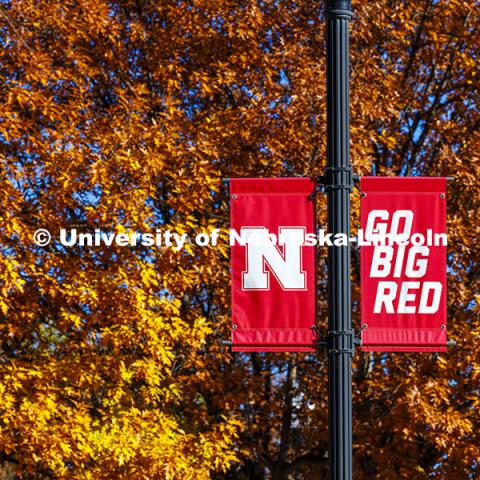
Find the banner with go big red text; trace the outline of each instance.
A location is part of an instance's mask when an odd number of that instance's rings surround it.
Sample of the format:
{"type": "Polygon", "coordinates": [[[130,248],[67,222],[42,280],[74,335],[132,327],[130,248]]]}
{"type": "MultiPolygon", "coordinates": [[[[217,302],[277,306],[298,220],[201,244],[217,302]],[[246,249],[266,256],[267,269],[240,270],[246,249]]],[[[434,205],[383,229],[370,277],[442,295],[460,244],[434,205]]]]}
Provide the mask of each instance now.
{"type": "Polygon", "coordinates": [[[305,244],[305,234],[315,234],[315,184],[310,178],[247,178],[230,180],[230,198],[231,228],[241,241],[235,241],[231,247],[232,311],[232,350],[245,352],[262,351],[315,351],[316,288],[315,271],[315,246],[305,244]]]}
{"type": "Polygon", "coordinates": [[[364,244],[361,248],[361,295],[362,351],[446,351],[446,182],[446,178],[394,177],[361,177],[361,227],[364,244]]]}

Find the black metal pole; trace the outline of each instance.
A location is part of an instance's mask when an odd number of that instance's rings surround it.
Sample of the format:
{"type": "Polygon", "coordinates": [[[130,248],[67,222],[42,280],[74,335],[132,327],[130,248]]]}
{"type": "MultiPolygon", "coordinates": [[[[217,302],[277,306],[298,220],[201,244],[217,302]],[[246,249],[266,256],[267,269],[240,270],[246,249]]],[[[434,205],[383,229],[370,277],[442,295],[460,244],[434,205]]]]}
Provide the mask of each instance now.
{"type": "MultiPolygon", "coordinates": [[[[331,480],[352,480],[352,387],[351,358],[353,351],[353,335],[351,313],[350,251],[348,246],[329,246],[328,259],[328,299],[329,329],[327,339],[328,358],[329,398],[329,460],[331,480]]],[[[351,16],[351,0],[325,0],[325,13],[327,33],[327,169],[324,177],[328,200],[328,221],[329,233],[343,233],[350,237],[350,193],[352,186],[352,173],[349,155],[349,63],[348,54],[349,20],[351,16]]]]}

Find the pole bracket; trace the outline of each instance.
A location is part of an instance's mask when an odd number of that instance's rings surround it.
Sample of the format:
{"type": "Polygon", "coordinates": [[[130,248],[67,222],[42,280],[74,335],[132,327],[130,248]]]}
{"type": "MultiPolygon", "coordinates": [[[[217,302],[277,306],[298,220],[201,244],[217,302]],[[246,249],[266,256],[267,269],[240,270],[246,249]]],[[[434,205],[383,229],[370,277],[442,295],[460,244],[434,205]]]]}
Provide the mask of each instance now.
{"type": "Polygon", "coordinates": [[[347,353],[351,355],[354,353],[355,339],[355,333],[353,329],[349,330],[339,330],[333,331],[331,330],[327,332],[326,343],[327,353],[331,355],[343,353],[347,353]]]}
{"type": "Polygon", "coordinates": [[[346,166],[344,167],[340,166],[338,167],[327,167],[324,176],[319,176],[317,180],[318,183],[323,185],[326,192],[333,190],[340,190],[344,189],[352,191],[354,183],[354,177],[351,166],[346,166]]]}

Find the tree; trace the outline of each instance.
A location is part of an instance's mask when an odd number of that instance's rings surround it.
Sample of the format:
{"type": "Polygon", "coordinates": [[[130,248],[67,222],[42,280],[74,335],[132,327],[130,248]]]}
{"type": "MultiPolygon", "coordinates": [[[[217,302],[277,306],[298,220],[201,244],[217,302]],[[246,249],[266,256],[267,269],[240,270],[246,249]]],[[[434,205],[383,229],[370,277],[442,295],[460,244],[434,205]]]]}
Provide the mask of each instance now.
{"type": "MultiPolygon", "coordinates": [[[[197,231],[228,227],[227,192],[221,177],[319,175],[325,167],[325,53],[322,2],[235,1],[229,0],[154,1],[146,0],[103,1],[7,0],[0,3],[1,135],[1,248],[0,455],[5,469],[14,469],[18,478],[129,479],[323,478],[327,470],[326,362],[323,354],[231,354],[221,341],[229,337],[228,249],[189,245],[178,251],[170,247],[62,246],[57,239],[60,228],[76,228],[79,233],[169,230],[194,236],[197,231]],[[47,228],[55,238],[48,247],[36,247],[31,237],[38,228],[47,228]]],[[[478,284],[476,213],[478,209],[479,114],[478,93],[479,2],[426,0],[421,2],[355,2],[352,26],[352,159],[355,172],[362,175],[455,175],[456,181],[449,188],[449,332],[459,345],[445,354],[356,354],[354,362],[354,457],[356,479],[433,478],[463,479],[478,476],[479,425],[478,284]]],[[[320,327],[326,327],[325,266],[323,256],[319,267],[320,327]]],[[[358,252],[354,252],[354,316],[358,328],[358,252]]],[[[359,193],[355,189],[352,225],[358,225],[359,193]]],[[[318,221],[325,224],[325,203],[320,195],[318,221]]]]}

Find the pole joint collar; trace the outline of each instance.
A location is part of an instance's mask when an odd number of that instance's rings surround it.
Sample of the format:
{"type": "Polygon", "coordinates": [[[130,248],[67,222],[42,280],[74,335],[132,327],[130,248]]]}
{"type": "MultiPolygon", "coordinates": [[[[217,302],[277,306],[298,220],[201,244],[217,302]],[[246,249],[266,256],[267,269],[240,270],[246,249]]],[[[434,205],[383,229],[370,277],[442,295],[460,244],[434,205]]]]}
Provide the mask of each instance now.
{"type": "Polygon", "coordinates": [[[352,15],[351,0],[326,0],[325,5],[325,19],[334,18],[345,18],[349,19],[352,15]]]}

